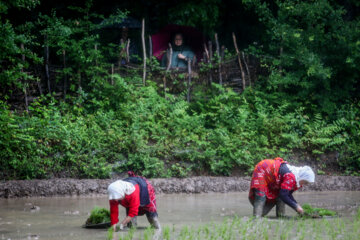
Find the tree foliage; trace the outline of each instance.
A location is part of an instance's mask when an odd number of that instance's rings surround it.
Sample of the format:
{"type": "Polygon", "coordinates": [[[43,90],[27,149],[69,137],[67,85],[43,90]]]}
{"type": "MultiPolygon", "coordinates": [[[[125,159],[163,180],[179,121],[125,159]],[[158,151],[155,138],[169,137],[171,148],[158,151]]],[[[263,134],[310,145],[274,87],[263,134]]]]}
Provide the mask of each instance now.
{"type": "MultiPolygon", "coordinates": [[[[110,75],[111,64],[118,56],[120,46],[100,40],[100,29],[106,25],[120,22],[130,13],[124,9],[118,9],[105,16],[95,11],[92,1],[85,1],[85,5],[67,7],[68,16],[55,9],[49,14],[37,13],[33,20],[14,25],[8,17],[8,9],[26,9],[35,7],[39,1],[1,1],[0,60],[1,64],[0,81],[1,85],[0,106],[0,178],[5,179],[21,179],[63,177],[107,178],[114,172],[122,172],[130,169],[149,177],[182,177],[194,174],[230,175],[235,171],[249,172],[258,160],[280,156],[291,158],[297,151],[313,157],[314,165],[324,166],[315,160],[325,152],[334,151],[338,153],[338,167],[356,175],[360,168],[360,147],[359,72],[358,68],[360,53],[359,18],[346,18],[346,9],[338,2],[326,0],[312,1],[280,1],[242,0],[246,10],[257,15],[261,29],[265,29],[257,43],[247,47],[246,51],[258,55],[268,73],[261,75],[253,88],[247,88],[241,95],[216,84],[199,90],[194,89],[192,102],[185,101],[185,92],[175,95],[165,93],[156,85],[152,75],[148,75],[146,86],[142,86],[141,76],[136,71],[110,75]],[[65,56],[66,66],[57,71],[57,82],[44,94],[35,96],[27,112],[15,111],[8,98],[16,91],[24,91],[36,81],[46,82],[34,74],[36,67],[43,66],[42,51],[48,45],[54,61],[62,64],[65,56]],[[68,86],[59,86],[65,78],[68,86]],[[59,92],[64,92],[60,99],[59,92]]],[[[175,23],[200,27],[208,33],[216,32],[224,16],[219,9],[227,9],[217,0],[187,1],[178,6],[170,5],[168,19],[175,23]]],[[[152,63],[153,70],[159,63],[152,63]]],[[[211,66],[202,65],[204,70],[211,66]]]]}
{"type": "Polygon", "coordinates": [[[310,109],[319,108],[322,113],[333,114],[338,104],[350,101],[354,96],[358,96],[356,87],[359,77],[359,71],[357,67],[360,59],[359,43],[359,19],[351,20],[345,20],[344,16],[346,12],[342,6],[332,1],[325,0],[315,1],[274,1],[273,6],[262,0],[251,1],[243,0],[244,4],[255,11],[261,21],[266,27],[266,32],[263,43],[266,48],[262,54],[270,54],[269,67],[270,74],[266,81],[266,88],[275,94],[276,101],[286,101],[294,103],[303,103],[310,109]]]}

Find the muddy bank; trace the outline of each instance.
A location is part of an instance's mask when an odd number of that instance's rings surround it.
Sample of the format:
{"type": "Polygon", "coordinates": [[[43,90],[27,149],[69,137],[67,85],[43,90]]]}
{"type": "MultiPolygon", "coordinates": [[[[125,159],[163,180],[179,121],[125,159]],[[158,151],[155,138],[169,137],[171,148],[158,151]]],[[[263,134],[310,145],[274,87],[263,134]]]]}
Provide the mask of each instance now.
{"type": "MultiPolygon", "coordinates": [[[[0,198],[27,197],[40,197],[63,196],[81,196],[102,195],[106,194],[107,185],[116,179],[107,179],[103,180],[97,179],[76,179],[58,178],[60,179],[40,180],[24,180],[6,181],[0,182],[0,198]]],[[[241,192],[248,191],[250,183],[250,177],[192,177],[181,179],[174,178],[166,179],[151,179],[157,193],[186,193],[219,192],[241,192]]],[[[360,177],[344,176],[317,176],[315,184],[306,187],[301,191],[360,191],[360,177]]]]}

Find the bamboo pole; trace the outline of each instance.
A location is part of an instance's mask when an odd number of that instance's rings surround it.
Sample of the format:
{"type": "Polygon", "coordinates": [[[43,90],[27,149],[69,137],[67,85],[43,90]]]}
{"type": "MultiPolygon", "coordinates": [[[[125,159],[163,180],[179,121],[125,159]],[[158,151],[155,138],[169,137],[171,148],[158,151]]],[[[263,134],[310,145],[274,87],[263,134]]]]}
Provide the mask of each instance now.
{"type": "Polygon", "coordinates": [[[235,34],[233,33],[232,33],[234,45],[235,49],[237,54],[238,62],[240,69],[242,77],[242,89],[245,90],[245,76],[243,68],[241,61],[240,53],[237,45],[236,38],[235,34]]]}
{"type": "MultiPolygon", "coordinates": [[[[67,75],[65,71],[64,75],[63,84],[63,88],[64,100],[66,99],[67,89],[67,75]]],[[[63,68],[66,72],[66,51],[64,50],[62,51],[63,57],[63,68]]]]}
{"type": "Polygon", "coordinates": [[[142,40],[143,54],[143,84],[145,87],[146,71],[146,54],[145,37],[145,19],[142,19],[142,29],[141,36],[142,40]]]}

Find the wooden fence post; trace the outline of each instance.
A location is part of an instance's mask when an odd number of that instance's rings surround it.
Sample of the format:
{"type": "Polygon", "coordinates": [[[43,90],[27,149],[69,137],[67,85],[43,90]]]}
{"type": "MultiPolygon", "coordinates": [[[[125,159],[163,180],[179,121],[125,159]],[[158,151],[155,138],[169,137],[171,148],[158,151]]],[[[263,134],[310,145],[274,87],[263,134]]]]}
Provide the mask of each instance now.
{"type": "Polygon", "coordinates": [[[245,76],[243,68],[241,61],[240,53],[238,48],[237,46],[236,37],[234,33],[232,33],[234,45],[237,55],[239,65],[242,77],[242,89],[245,90],[245,76]]]}
{"type": "Polygon", "coordinates": [[[171,43],[169,43],[169,48],[167,52],[167,66],[166,71],[168,72],[171,66],[172,62],[172,58],[173,52],[171,43]]]}
{"type": "Polygon", "coordinates": [[[129,46],[130,48],[130,39],[127,40],[126,51],[126,63],[129,63],[130,61],[129,46]]]}
{"type": "Polygon", "coordinates": [[[220,85],[222,85],[222,80],[221,65],[221,61],[222,61],[220,53],[220,49],[219,44],[218,37],[217,33],[215,33],[215,37],[216,49],[216,53],[218,57],[219,61],[218,66],[219,82],[220,85]]]}
{"type": "Polygon", "coordinates": [[[146,71],[146,54],[145,37],[145,20],[143,17],[142,22],[142,29],[141,36],[142,40],[143,54],[143,84],[145,87],[146,71]]]}
{"type": "Polygon", "coordinates": [[[167,81],[166,76],[168,73],[171,67],[172,62],[172,58],[173,52],[171,43],[169,43],[169,48],[166,53],[167,61],[167,66],[166,71],[163,78],[164,95],[166,98],[166,93],[167,81]]]}
{"type": "Polygon", "coordinates": [[[242,52],[242,54],[243,62],[244,62],[247,73],[247,74],[249,81],[249,85],[251,88],[252,84],[251,86],[251,80],[250,73],[247,62],[245,58],[244,52],[242,52]]]}
{"type": "Polygon", "coordinates": [[[152,51],[152,40],[150,34],[149,37],[149,55],[150,65],[152,60],[152,54],[153,56],[152,51]]]}

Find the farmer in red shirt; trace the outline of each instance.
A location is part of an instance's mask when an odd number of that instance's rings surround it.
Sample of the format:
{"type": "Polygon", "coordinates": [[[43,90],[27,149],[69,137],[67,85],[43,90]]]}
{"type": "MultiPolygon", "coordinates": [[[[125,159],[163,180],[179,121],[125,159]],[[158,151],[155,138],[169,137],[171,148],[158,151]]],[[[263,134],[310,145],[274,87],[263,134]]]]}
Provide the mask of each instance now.
{"type": "Polygon", "coordinates": [[[289,205],[293,209],[300,214],[303,214],[303,209],[296,201],[292,195],[294,191],[309,183],[313,183],[315,180],[315,174],[309,166],[299,167],[291,166],[281,158],[277,158],[273,159],[266,159],[259,162],[255,167],[253,172],[249,194],[249,198],[250,202],[253,206],[253,215],[256,217],[266,216],[276,204],[276,216],[279,217],[284,216],[285,212],[285,204],[289,205]]]}
{"type": "Polygon", "coordinates": [[[129,174],[131,177],[121,180],[116,181],[110,184],[108,188],[109,201],[110,205],[110,211],[111,225],[115,231],[119,229],[122,230],[126,226],[136,225],[136,217],[146,214],[147,218],[149,222],[154,228],[159,229],[161,228],[158,220],[158,216],[156,208],[156,198],[154,189],[150,183],[147,179],[143,177],[137,176],[130,172],[129,174]],[[127,215],[120,223],[118,217],[119,213],[118,206],[119,204],[126,208],[127,215]]]}

